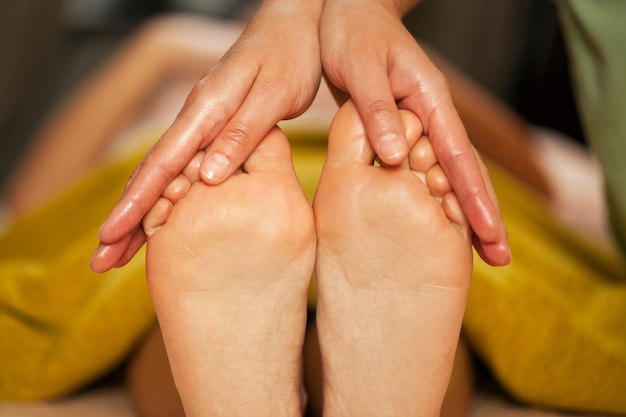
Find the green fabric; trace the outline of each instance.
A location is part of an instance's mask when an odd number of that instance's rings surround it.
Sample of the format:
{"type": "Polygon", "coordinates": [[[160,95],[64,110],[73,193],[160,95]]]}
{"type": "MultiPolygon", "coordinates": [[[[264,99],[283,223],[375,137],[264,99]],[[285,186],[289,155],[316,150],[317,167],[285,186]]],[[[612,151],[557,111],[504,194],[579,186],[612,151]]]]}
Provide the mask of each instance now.
{"type": "Polygon", "coordinates": [[[556,0],[567,47],[570,58],[575,91],[583,125],[592,148],[599,158],[604,170],[608,202],[610,210],[610,218],[617,240],[626,254],[626,164],[624,160],[626,156],[626,31],[623,26],[626,21],[626,0],[556,0]]]}

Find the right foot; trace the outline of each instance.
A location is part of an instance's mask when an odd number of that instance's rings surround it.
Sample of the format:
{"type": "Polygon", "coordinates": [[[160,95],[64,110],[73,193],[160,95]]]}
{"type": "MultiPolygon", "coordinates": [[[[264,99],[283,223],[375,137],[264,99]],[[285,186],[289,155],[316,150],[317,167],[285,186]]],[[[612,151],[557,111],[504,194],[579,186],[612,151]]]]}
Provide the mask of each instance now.
{"type": "Polygon", "coordinates": [[[192,179],[162,204],[172,205],[161,213],[153,211],[146,219],[148,227],[147,269],[148,281],[177,387],[188,417],[214,415],[251,416],[301,416],[301,356],[306,316],[307,289],[314,262],[316,245],[312,212],[294,172],[287,140],[278,128],[270,132],[245,163],[242,171],[220,185],[210,186],[192,179]]]}
{"type": "Polygon", "coordinates": [[[472,268],[471,231],[457,200],[436,160],[427,138],[421,136],[421,125],[412,113],[402,112],[411,151],[409,159],[400,167],[379,167],[373,165],[375,155],[364,133],[364,128],[353,104],[348,102],[337,114],[330,131],[328,155],[314,203],[318,241],[317,272],[318,304],[317,319],[324,373],[324,416],[437,416],[446,391],[456,349],[472,268]]]}

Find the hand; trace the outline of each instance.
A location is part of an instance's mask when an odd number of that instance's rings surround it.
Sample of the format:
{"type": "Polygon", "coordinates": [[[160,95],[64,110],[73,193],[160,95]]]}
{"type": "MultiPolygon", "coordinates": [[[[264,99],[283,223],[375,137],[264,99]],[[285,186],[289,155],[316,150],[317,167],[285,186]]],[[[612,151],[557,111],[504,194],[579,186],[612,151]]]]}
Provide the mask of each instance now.
{"type": "Polygon", "coordinates": [[[146,240],[141,225],[142,218],[162,194],[166,187],[189,163],[199,150],[206,150],[206,155],[201,165],[201,178],[212,185],[223,181],[239,167],[269,130],[280,120],[296,117],[305,111],[313,101],[321,79],[318,25],[322,4],[322,0],[266,0],[239,39],[216,65],[194,87],[180,113],[172,125],[148,153],[128,182],[120,202],[115,206],[99,233],[100,244],[92,260],[91,266],[94,271],[101,272],[126,264],[146,240]]]}
{"type": "Polygon", "coordinates": [[[335,89],[336,97],[344,93],[344,98],[352,98],[363,120],[367,133],[378,156],[385,164],[394,165],[404,160],[408,151],[398,108],[410,110],[419,117],[424,127],[424,133],[429,136],[436,155],[454,189],[466,215],[474,230],[474,245],[483,259],[491,265],[506,265],[511,259],[506,230],[500,214],[496,197],[487,172],[478,155],[472,146],[453,103],[446,78],[435,66],[402,24],[400,15],[393,0],[355,0],[348,3],[336,0],[326,0],[320,22],[320,37],[321,57],[325,76],[335,89]]]}

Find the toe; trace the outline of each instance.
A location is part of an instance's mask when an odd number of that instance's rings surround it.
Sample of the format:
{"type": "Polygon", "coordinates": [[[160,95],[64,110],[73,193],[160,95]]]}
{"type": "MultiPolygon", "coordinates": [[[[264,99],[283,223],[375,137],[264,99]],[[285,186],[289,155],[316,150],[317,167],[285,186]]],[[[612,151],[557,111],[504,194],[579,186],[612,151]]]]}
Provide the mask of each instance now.
{"type": "Polygon", "coordinates": [[[431,194],[436,197],[442,197],[446,194],[452,191],[450,183],[441,166],[437,163],[428,170],[426,174],[426,183],[428,187],[431,194]]]}
{"type": "Polygon", "coordinates": [[[415,145],[411,149],[409,157],[409,162],[411,169],[418,172],[427,173],[437,162],[437,160],[430,142],[427,136],[421,136],[415,145]]]}
{"type": "Polygon", "coordinates": [[[142,222],[144,231],[147,237],[150,237],[165,224],[173,209],[173,203],[168,199],[161,197],[153,206],[144,217],[142,222]]]}
{"type": "Polygon", "coordinates": [[[243,166],[243,171],[249,173],[256,171],[294,171],[291,155],[291,151],[288,140],[280,128],[274,127],[263,139],[244,163],[243,166]]]}
{"type": "Polygon", "coordinates": [[[191,182],[184,174],[180,174],[167,186],[162,196],[164,198],[170,200],[174,204],[175,204],[186,195],[191,187],[191,182]]]}
{"type": "Polygon", "coordinates": [[[185,175],[192,184],[196,182],[200,181],[200,167],[201,163],[204,158],[205,152],[200,150],[194,157],[183,171],[183,175],[185,175]]]}
{"type": "Polygon", "coordinates": [[[348,163],[373,164],[375,153],[366,136],[364,126],[353,102],[349,100],[338,111],[334,118],[329,131],[328,148],[328,152],[326,160],[326,166],[342,165],[348,163]]]}
{"type": "Polygon", "coordinates": [[[423,127],[418,117],[413,113],[407,110],[400,110],[400,116],[404,126],[407,143],[409,149],[413,148],[423,134],[423,127]]]}
{"type": "Polygon", "coordinates": [[[452,192],[448,192],[443,196],[442,201],[442,206],[446,215],[451,222],[469,239],[471,235],[471,228],[469,223],[455,194],[452,192]]]}
{"type": "MultiPolygon", "coordinates": [[[[409,150],[413,148],[421,137],[423,132],[423,128],[421,123],[417,116],[413,113],[407,110],[401,109],[399,113],[405,130],[405,135],[407,142],[407,146],[409,150]]],[[[401,166],[406,169],[410,169],[409,157],[408,157],[400,163],[401,166]]],[[[387,166],[379,160],[378,160],[381,166],[387,166]]]]}

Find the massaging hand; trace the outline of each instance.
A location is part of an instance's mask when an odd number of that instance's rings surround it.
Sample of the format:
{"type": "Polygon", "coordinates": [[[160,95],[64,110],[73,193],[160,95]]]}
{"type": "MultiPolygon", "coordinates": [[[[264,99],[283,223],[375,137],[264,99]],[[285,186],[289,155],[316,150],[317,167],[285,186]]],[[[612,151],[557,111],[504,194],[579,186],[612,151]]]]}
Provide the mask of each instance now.
{"type": "Polygon", "coordinates": [[[511,261],[506,230],[500,215],[497,200],[484,165],[471,144],[452,101],[446,79],[425,54],[401,22],[400,15],[393,0],[356,0],[349,2],[326,0],[320,23],[320,44],[324,75],[335,88],[335,97],[343,93],[353,99],[364,122],[367,133],[381,161],[392,165],[400,162],[408,153],[402,125],[397,108],[409,109],[420,118],[424,127],[424,133],[428,135],[441,165],[446,173],[474,230],[474,246],[485,261],[493,265],[503,265],[511,261]]]}
{"type": "Polygon", "coordinates": [[[141,227],[142,218],[160,196],[170,181],[186,167],[199,150],[206,149],[205,159],[201,166],[202,179],[208,183],[219,184],[239,167],[268,131],[280,120],[296,117],[308,108],[315,97],[321,78],[318,25],[322,4],[322,0],[266,0],[239,39],[216,66],[194,87],[176,120],[146,156],[129,181],[121,199],[101,228],[99,235],[100,243],[91,264],[93,271],[100,272],[123,265],[130,260],[145,241],[145,236],[141,227]]]}

